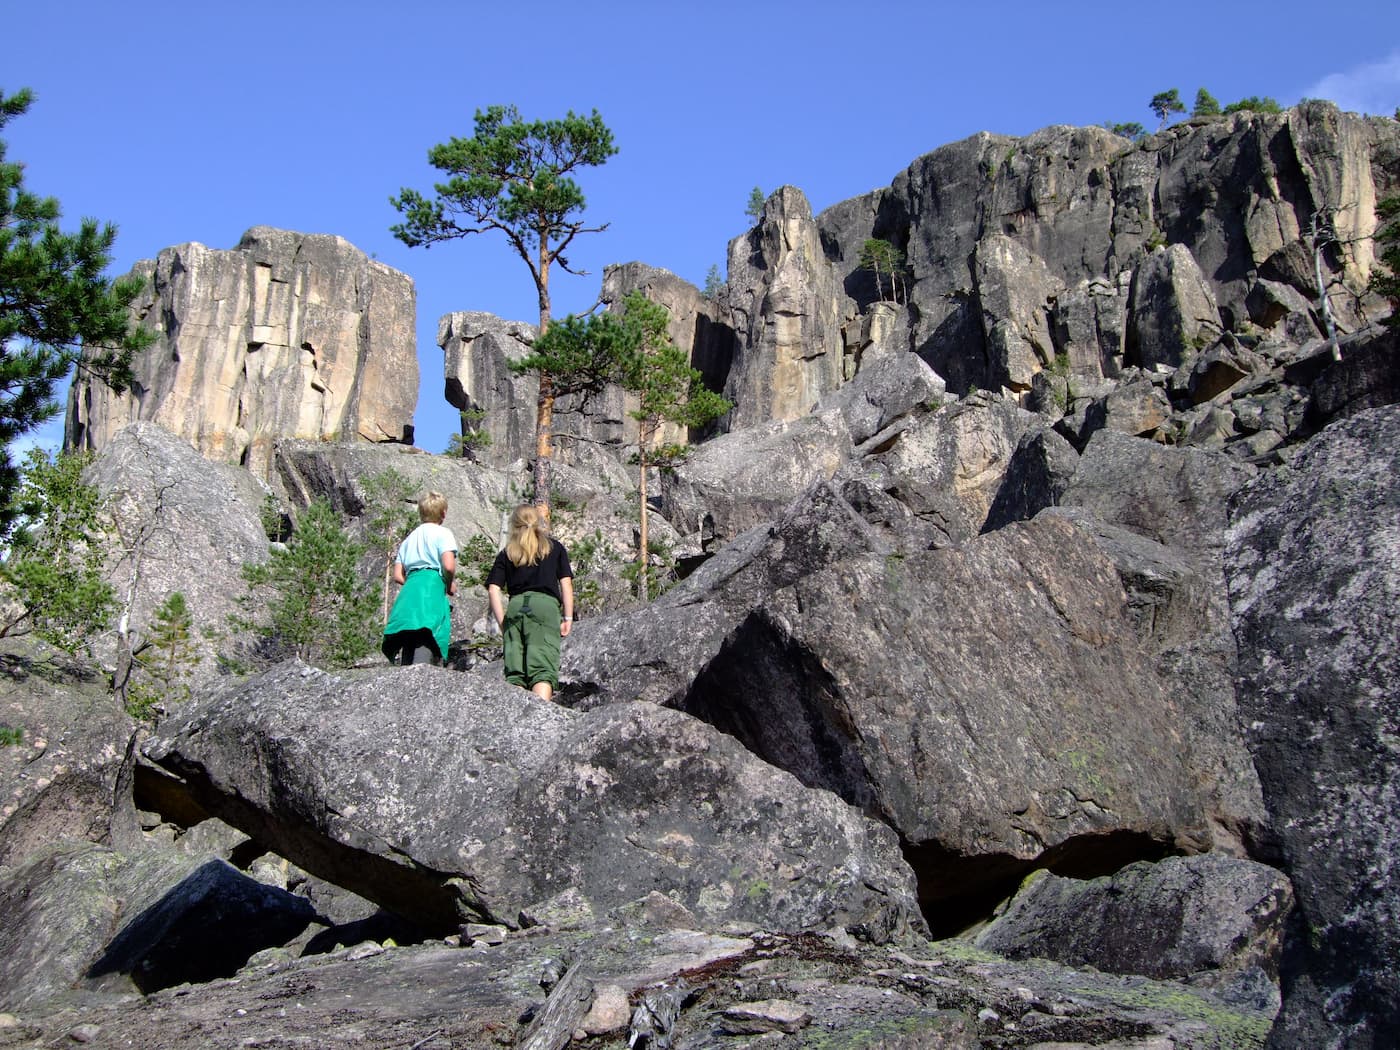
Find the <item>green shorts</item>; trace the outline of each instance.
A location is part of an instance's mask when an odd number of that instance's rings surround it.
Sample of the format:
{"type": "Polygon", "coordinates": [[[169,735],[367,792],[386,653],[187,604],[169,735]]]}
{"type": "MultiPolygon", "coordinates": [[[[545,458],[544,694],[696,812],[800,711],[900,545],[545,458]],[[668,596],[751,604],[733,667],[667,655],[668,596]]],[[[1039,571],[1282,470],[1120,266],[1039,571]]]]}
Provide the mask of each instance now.
{"type": "Polygon", "coordinates": [[[560,629],[562,614],[559,602],[552,596],[541,592],[529,591],[510,597],[503,625],[503,638],[505,677],[509,683],[528,689],[539,683],[547,683],[553,688],[557,686],[561,640],[560,629]]]}

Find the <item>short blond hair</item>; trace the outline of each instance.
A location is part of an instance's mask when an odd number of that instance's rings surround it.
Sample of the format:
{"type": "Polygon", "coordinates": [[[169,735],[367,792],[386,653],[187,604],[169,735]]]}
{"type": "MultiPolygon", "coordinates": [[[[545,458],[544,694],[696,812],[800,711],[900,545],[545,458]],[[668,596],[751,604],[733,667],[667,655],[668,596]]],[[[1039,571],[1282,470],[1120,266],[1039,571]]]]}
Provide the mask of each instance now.
{"type": "Polygon", "coordinates": [[[418,501],[418,511],[422,522],[441,523],[445,518],[447,507],[446,497],[442,493],[435,491],[429,491],[418,501]]]}

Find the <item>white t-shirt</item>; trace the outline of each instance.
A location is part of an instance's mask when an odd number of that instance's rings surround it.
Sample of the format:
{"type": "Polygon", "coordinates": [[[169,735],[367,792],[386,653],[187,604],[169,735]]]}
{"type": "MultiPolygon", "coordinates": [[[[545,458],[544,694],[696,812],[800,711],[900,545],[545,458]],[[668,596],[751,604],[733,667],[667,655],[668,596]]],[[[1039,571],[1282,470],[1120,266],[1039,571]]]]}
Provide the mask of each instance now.
{"type": "Polygon", "coordinates": [[[428,522],[421,524],[411,532],[399,547],[397,559],[404,567],[405,573],[424,568],[440,571],[442,554],[446,551],[456,552],[459,546],[451,530],[440,524],[428,522]]]}

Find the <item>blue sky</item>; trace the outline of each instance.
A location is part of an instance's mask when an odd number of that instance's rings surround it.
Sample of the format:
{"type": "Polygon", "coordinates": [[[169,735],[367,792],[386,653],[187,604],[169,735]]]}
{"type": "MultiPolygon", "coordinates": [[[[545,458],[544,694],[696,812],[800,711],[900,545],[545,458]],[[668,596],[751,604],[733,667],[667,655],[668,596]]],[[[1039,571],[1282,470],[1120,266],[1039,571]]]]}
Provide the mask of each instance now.
{"type": "Polygon", "coordinates": [[[1188,103],[1203,85],[1224,104],[1249,95],[1271,95],[1287,106],[1305,97],[1328,97],[1353,110],[1391,115],[1400,104],[1400,2],[1372,0],[1126,4],[859,2],[558,3],[294,1],[224,4],[51,0],[7,5],[0,90],[35,89],[36,106],[6,129],[10,158],[26,163],[28,188],[61,199],[68,226],[88,215],[119,225],[113,276],[175,244],[191,241],[228,249],[254,224],[339,235],[416,280],[421,387],[416,421],[419,446],[441,452],[457,421],[442,395],[442,354],[434,342],[440,315],[467,308],[529,321],[538,316],[526,267],[497,234],[424,249],[407,249],[388,232],[398,216],[387,200],[403,186],[430,189],[429,146],[471,131],[475,109],[513,102],[529,120],[598,109],[621,152],[581,178],[591,220],[610,222],[607,232],[578,240],[570,261],[591,275],[554,277],[555,316],[593,304],[605,264],[638,260],[667,269],[699,285],[748,223],[743,212],[751,189],[796,185],[817,210],[887,184],[918,155],[981,130],[1018,136],[1050,124],[1154,123],[1146,101],[1174,86],[1188,103]]]}

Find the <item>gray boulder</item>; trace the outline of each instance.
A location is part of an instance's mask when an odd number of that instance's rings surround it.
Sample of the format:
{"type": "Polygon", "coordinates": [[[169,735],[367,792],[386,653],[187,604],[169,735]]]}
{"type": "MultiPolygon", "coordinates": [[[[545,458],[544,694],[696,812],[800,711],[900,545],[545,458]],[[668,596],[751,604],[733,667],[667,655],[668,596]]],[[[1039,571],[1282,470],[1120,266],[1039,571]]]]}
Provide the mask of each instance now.
{"type": "Polygon", "coordinates": [[[860,445],[879,435],[898,419],[920,407],[941,402],[946,396],[946,384],[921,358],[908,352],[865,356],[854,377],[837,391],[822,400],[815,411],[834,406],[842,412],[852,444],[860,445]]]}
{"type": "Polygon", "coordinates": [[[1262,1008],[1277,1008],[1277,981],[1285,921],[1294,899],[1288,879],[1274,868],[1214,853],[1132,864],[1111,875],[1082,881],[1042,872],[1030,878],[998,917],[975,937],[978,946],[1011,958],[1037,957],[1108,972],[1183,979],[1252,999],[1262,984],[1272,990],[1262,1008]]]}
{"type": "Polygon", "coordinates": [[[900,832],[919,874],[923,902],[947,929],[972,920],[973,900],[1044,857],[1103,859],[1119,850],[1204,841],[1205,813],[1189,764],[1181,710],[1134,636],[1116,572],[1089,538],[1066,522],[1047,519],[1012,526],[948,550],[857,554],[796,579],[743,619],[685,698],[684,708],[734,734],[759,756],[880,816],[900,832]]]}
{"type": "Polygon", "coordinates": [[[1198,566],[1213,566],[1217,572],[1228,520],[1227,499],[1256,473],[1254,468],[1215,452],[1169,447],[1109,430],[1095,433],[1084,450],[1075,473],[1061,496],[1060,505],[1084,508],[1107,523],[1116,524],[1180,552],[1198,566]]]}
{"type": "Polygon", "coordinates": [[[1026,432],[1019,440],[981,530],[988,533],[1016,521],[1029,520],[1045,508],[1057,505],[1077,468],[1079,456],[1068,442],[1052,429],[1045,428],[1026,432]]]}
{"type": "MultiPolygon", "coordinates": [[[[245,469],[204,459],[188,442],[153,423],[137,422],[115,433],[86,476],[106,499],[119,533],[103,573],[117,593],[133,644],[140,645],[148,638],[157,609],[173,591],[183,594],[196,629],[191,640],[196,658],[188,669],[194,681],[218,674],[215,637],[226,630],[229,616],[242,611],[236,600],[246,591],[240,568],[267,559],[268,539],[259,515],[269,490],[245,469]]],[[[96,651],[112,667],[121,660],[119,639],[113,631],[99,639],[96,651]]]]}
{"type": "Polygon", "coordinates": [[[211,693],[165,725],[145,754],[185,779],[200,804],[301,867],[434,930],[474,918],[516,926],[527,907],[573,888],[600,911],[661,888],[707,921],[744,920],[795,929],[858,924],[920,926],[911,880],[892,834],[827,793],[810,791],[695,719],[648,704],[619,704],[581,715],[542,701],[490,674],[463,676],[426,666],[332,676],[293,663],[211,693]],[[763,816],[782,812],[780,829],[763,816]]]}
{"type": "Polygon", "coordinates": [[[815,480],[831,477],[853,454],[843,412],[833,409],[785,423],[776,422],[726,434],[700,445],[677,466],[662,475],[661,506],[662,514],[683,537],[694,537],[702,549],[709,551],[755,526],[771,521],[815,480]]]}
{"type": "Polygon", "coordinates": [[[1005,387],[1015,391],[1028,391],[1034,374],[1050,363],[1055,354],[1049,323],[1049,305],[1063,288],[1051,275],[1045,263],[1019,242],[1004,234],[994,233],[978,242],[973,263],[974,284],[978,297],[994,387],[1005,387]]]}
{"type": "Polygon", "coordinates": [[[0,1009],[52,1006],[53,1000],[69,997],[80,982],[110,993],[152,992],[172,985],[233,976],[256,951],[290,941],[317,918],[309,902],[253,880],[222,861],[172,851],[144,850],[126,854],[92,844],[66,843],[44,849],[19,866],[7,869],[0,899],[0,1009]]]}
{"type": "Polygon", "coordinates": [[[1127,364],[1150,369],[1161,364],[1175,369],[1191,354],[1214,342],[1222,330],[1219,310],[1213,291],[1188,247],[1182,244],[1173,244],[1149,255],[1135,272],[1131,294],[1132,301],[1125,357],[1127,364]]]}
{"type": "Polygon", "coordinates": [[[1096,398],[1085,410],[1083,423],[1076,429],[1077,444],[1082,445],[1094,434],[1101,430],[1108,430],[1133,437],[1154,438],[1161,436],[1172,417],[1172,407],[1166,392],[1150,378],[1139,373],[1111,388],[1106,394],[1096,398]]]}
{"type": "Polygon", "coordinates": [[[1393,617],[1400,600],[1400,547],[1395,530],[1400,516],[1400,408],[1370,410],[1326,428],[1283,467],[1261,476],[1238,493],[1232,505],[1226,557],[1233,627],[1240,646],[1240,702],[1282,864],[1292,879],[1298,899],[1297,921],[1285,947],[1283,1007],[1269,1045],[1381,1047],[1400,1040],[1400,929],[1394,920],[1396,858],[1400,853],[1396,742],[1400,734],[1400,656],[1393,617]]]}
{"type": "Polygon", "coordinates": [[[914,415],[870,456],[867,465],[882,472],[892,493],[916,511],[936,513],[951,505],[960,520],[950,526],[949,533],[959,538],[976,534],[985,525],[1018,445],[1025,434],[1043,429],[1044,419],[1017,406],[1014,400],[987,395],[980,395],[925,413],[914,415]]]}
{"type": "Polygon", "coordinates": [[[32,637],[0,638],[0,671],[4,674],[0,695],[0,723],[11,735],[0,751],[0,866],[20,865],[30,854],[63,839],[127,848],[139,841],[141,830],[131,798],[132,762],[136,725],[111,694],[105,673],[32,637]]]}

